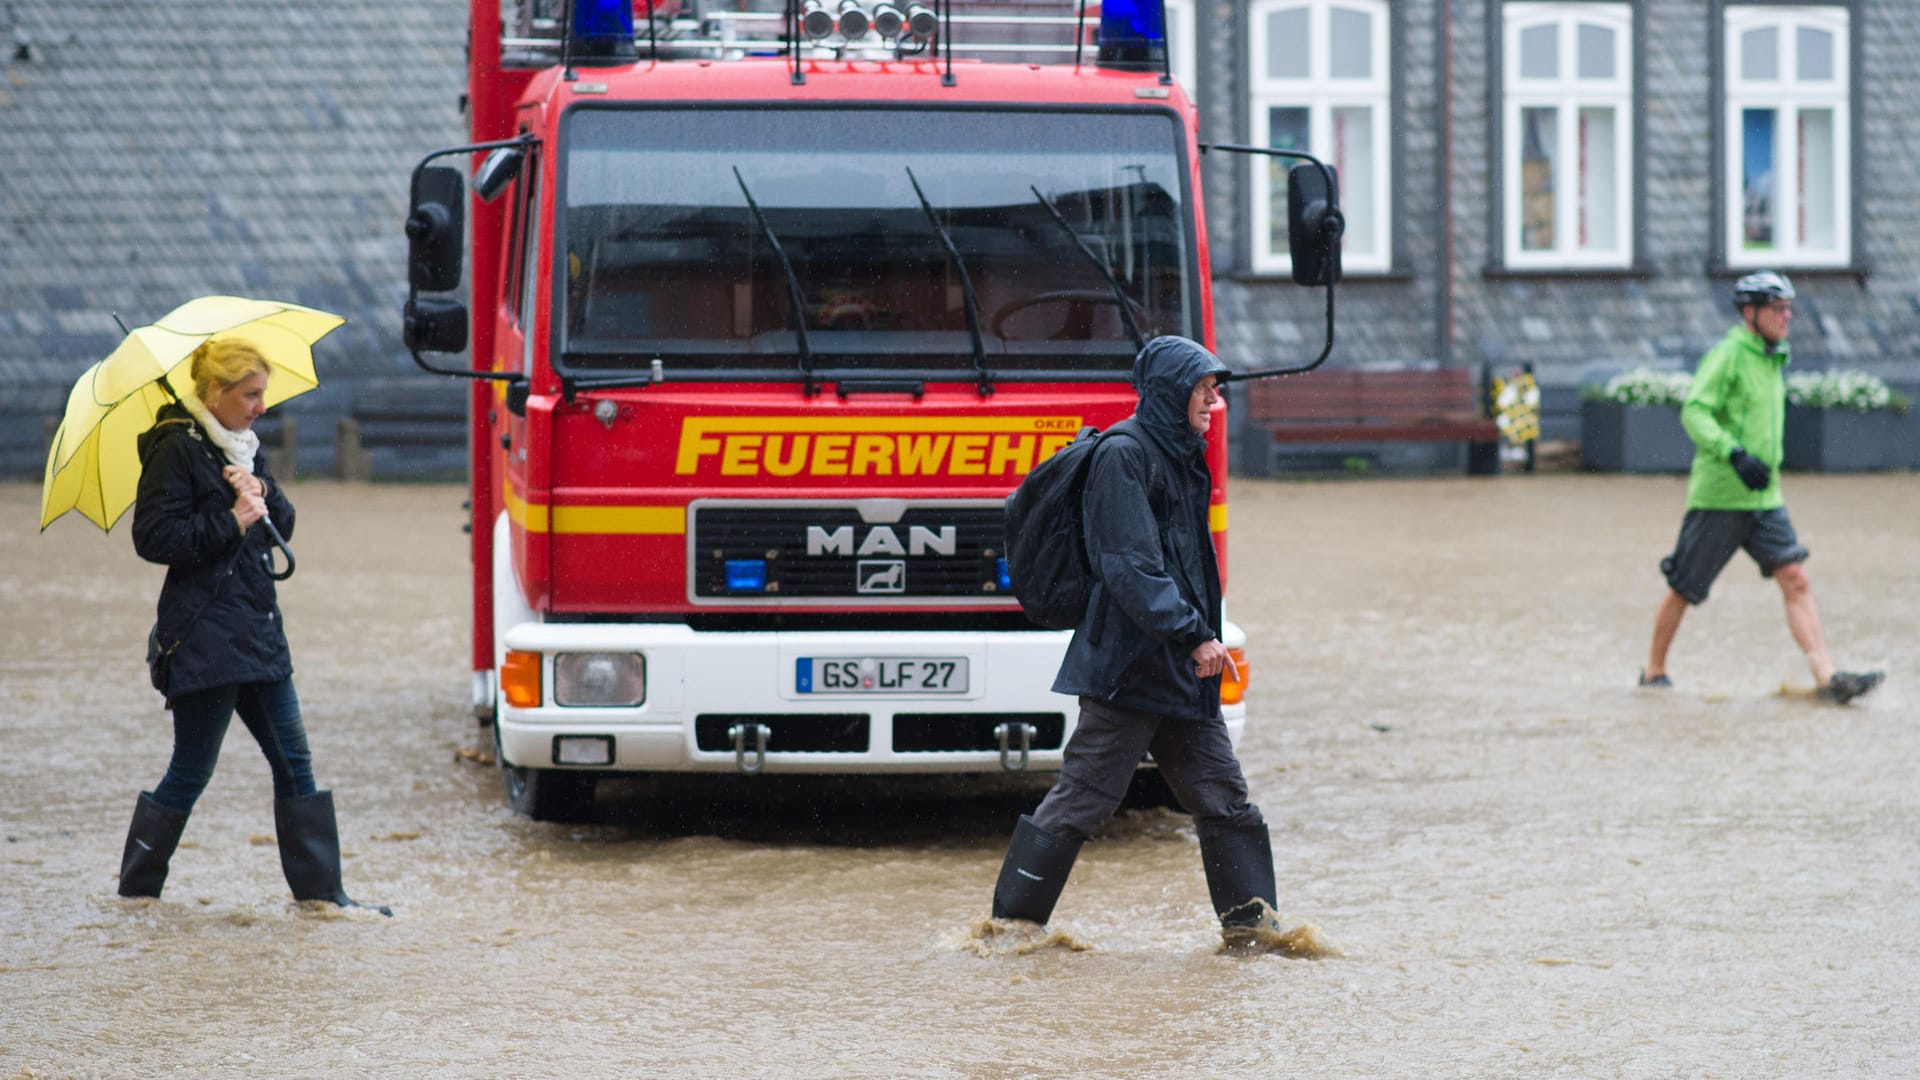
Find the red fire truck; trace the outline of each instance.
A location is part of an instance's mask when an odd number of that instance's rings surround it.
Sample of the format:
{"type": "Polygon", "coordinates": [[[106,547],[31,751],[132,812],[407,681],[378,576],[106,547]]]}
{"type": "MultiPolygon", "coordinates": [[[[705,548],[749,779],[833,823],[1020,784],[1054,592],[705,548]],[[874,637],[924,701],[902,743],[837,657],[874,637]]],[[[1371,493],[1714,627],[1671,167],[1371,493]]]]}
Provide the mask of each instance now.
{"type": "MultiPolygon", "coordinates": [[[[1056,769],[1076,708],[1048,689],[1068,635],[1029,625],[1009,590],[1002,535],[1002,500],[1030,469],[1087,425],[1105,426],[1131,413],[1130,362],[1145,339],[1172,332],[1213,343],[1195,109],[1167,72],[1160,0],[1108,0],[1096,31],[1086,12],[996,2],[968,13],[898,0],[796,0],[761,10],[684,7],[669,0],[579,0],[563,10],[524,0],[509,26],[497,0],[472,0],[468,144],[430,153],[413,175],[406,338],[423,368],[470,381],[474,704],[493,731],[512,807],[539,820],[572,818],[590,808],[596,780],[611,773],[992,773],[1056,769]],[[471,368],[430,362],[423,354],[465,351],[471,368]]],[[[1330,173],[1294,181],[1325,228],[1295,232],[1338,239],[1330,173]]],[[[1225,565],[1225,425],[1210,433],[1214,531],[1225,565]]],[[[1226,717],[1236,738],[1244,725],[1245,635],[1227,626],[1243,679],[1224,686],[1226,717]]]]}

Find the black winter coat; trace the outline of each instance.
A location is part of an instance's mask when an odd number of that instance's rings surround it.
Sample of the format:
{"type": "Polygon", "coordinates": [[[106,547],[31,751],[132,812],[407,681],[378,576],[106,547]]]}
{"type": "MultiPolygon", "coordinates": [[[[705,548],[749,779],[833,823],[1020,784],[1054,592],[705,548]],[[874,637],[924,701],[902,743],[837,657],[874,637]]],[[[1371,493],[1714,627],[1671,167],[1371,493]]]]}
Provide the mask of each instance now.
{"type": "Polygon", "coordinates": [[[1149,343],[1136,360],[1132,379],[1140,398],[1131,427],[1142,437],[1103,439],[1090,464],[1083,498],[1086,550],[1095,581],[1085,617],[1075,631],[1052,689],[1061,694],[1090,696],[1125,708],[1184,718],[1205,719],[1219,715],[1219,677],[1196,677],[1190,652],[1202,642],[1219,637],[1223,627],[1221,582],[1208,518],[1212,478],[1205,459],[1205,441],[1186,421],[1191,389],[1207,374],[1226,374],[1226,366],[1196,342],[1180,337],[1160,337],[1149,343]]]}
{"type": "MultiPolygon", "coordinates": [[[[264,527],[257,524],[242,534],[231,511],[236,494],[221,474],[227,460],[182,406],[173,403],[162,408],[155,426],[138,439],[142,468],[132,527],[135,549],[142,558],[169,567],[158,601],[156,629],[162,644],[180,641],[171,658],[169,697],[221,685],[279,680],[292,675],[290,655],[266,558],[272,544],[264,527]]],[[[258,460],[254,474],[262,481],[269,515],[284,537],[292,537],[295,509],[258,460]]]]}

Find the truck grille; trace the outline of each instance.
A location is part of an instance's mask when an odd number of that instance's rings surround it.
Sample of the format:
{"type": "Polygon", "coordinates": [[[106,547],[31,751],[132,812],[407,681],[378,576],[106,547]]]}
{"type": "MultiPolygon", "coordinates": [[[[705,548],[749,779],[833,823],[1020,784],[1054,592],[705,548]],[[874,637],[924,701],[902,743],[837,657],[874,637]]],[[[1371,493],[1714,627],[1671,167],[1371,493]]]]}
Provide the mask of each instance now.
{"type": "Polygon", "coordinates": [[[692,599],[769,601],[822,600],[880,603],[970,600],[1013,601],[1000,582],[1004,512],[999,505],[942,505],[909,507],[895,520],[869,524],[856,506],[847,504],[701,505],[692,506],[689,546],[692,599]]]}
{"type": "Polygon", "coordinates": [[[1033,730],[1029,747],[1034,750],[1056,750],[1062,746],[1066,719],[1061,713],[995,713],[989,714],[903,713],[894,715],[892,729],[894,750],[901,753],[997,750],[999,744],[993,730],[1000,724],[1025,723],[1033,730]]]}
{"type": "Polygon", "coordinates": [[[727,732],[736,725],[760,725],[769,728],[767,752],[838,753],[863,753],[869,749],[870,717],[864,714],[699,714],[695,721],[696,745],[700,751],[730,751],[735,748],[727,732]]]}

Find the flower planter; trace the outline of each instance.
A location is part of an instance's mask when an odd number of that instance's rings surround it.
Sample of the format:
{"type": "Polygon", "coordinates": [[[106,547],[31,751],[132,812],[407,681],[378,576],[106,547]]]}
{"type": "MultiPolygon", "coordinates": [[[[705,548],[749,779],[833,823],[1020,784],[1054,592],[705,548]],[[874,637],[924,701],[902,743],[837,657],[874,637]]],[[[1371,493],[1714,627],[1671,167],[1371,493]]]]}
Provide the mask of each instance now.
{"type": "Polygon", "coordinates": [[[1582,402],[1582,465],[1589,471],[1637,473],[1684,473],[1690,469],[1695,449],[1681,424],[1679,408],[1664,406],[1630,406],[1603,400],[1589,400],[1582,402]]]}
{"type": "Polygon", "coordinates": [[[1868,412],[1792,405],[1787,408],[1784,435],[1784,468],[1799,471],[1851,472],[1910,467],[1914,441],[1920,434],[1911,422],[1911,411],[1906,416],[1892,409],[1879,409],[1868,412]]]}

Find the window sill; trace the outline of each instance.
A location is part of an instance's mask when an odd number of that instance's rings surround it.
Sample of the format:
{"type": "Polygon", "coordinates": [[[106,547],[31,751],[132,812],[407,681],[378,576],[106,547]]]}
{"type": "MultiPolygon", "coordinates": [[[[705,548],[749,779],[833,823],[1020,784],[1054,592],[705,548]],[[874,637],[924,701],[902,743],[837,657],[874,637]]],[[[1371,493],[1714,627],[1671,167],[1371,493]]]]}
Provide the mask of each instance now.
{"type": "Polygon", "coordinates": [[[1502,264],[1486,264],[1482,270],[1482,277],[1489,279],[1635,279],[1650,278],[1656,275],[1654,268],[1643,262],[1625,266],[1569,266],[1513,267],[1502,264]]]}
{"type": "Polygon", "coordinates": [[[1843,265],[1828,264],[1802,265],[1787,263],[1732,267],[1721,261],[1714,261],[1708,265],[1707,272],[1711,277],[1733,279],[1765,269],[1778,271],[1799,278],[1830,279],[1851,278],[1858,284],[1863,284],[1874,269],[1870,263],[1859,261],[1843,265]]]}
{"type": "MultiPolygon", "coordinates": [[[[1357,271],[1343,269],[1339,285],[1378,283],[1405,283],[1415,279],[1415,275],[1409,268],[1397,267],[1379,271],[1357,271]]],[[[1216,280],[1225,280],[1240,284],[1293,284],[1290,272],[1280,271],[1256,271],[1243,269],[1213,275],[1216,280]]],[[[1319,288],[1319,286],[1300,286],[1304,288],[1319,288]]]]}

